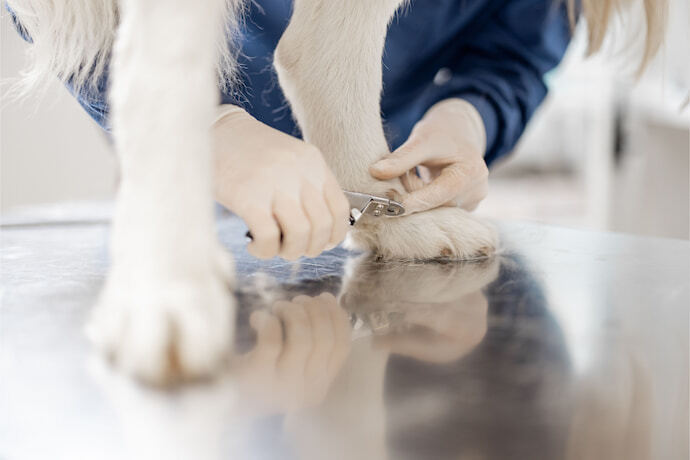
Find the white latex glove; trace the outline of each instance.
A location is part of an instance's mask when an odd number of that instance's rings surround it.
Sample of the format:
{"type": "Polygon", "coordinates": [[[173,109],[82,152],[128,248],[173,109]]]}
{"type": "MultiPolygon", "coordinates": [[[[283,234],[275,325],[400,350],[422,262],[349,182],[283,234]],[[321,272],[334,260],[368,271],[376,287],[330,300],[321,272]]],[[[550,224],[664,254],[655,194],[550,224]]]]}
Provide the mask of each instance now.
{"type": "Polygon", "coordinates": [[[488,193],[488,169],[483,157],[486,147],[486,134],[481,116],[471,104],[461,99],[443,100],[431,107],[413,129],[407,141],[396,150],[370,167],[370,172],[373,177],[383,180],[399,177],[408,193],[401,201],[407,213],[424,211],[443,205],[456,205],[470,211],[475,209],[488,193]],[[415,168],[419,169],[421,178],[415,174],[415,168]]]}
{"type": "Polygon", "coordinates": [[[343,241],[349,227],[349,205],[336,179],[325,163],[321,153],[316,147],[263,124],[238,107],[227,105],[219,107],[219,115],[213,127],[215,146],[215,196],[219,202],[244,220],[252,234],[253,240],[248,246],[248,251],[259,258],[270,258],[278,255],[291,261],[304,255],[313,257],[343,241]]]}

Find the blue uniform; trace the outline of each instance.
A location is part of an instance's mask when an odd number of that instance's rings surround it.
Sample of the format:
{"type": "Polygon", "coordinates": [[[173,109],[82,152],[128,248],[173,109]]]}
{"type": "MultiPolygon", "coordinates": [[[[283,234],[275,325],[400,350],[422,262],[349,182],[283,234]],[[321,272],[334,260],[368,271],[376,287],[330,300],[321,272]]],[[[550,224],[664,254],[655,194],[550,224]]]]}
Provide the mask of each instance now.
{"type": "MultiPolygon", "coordinates": [[[[488,164],[511,150],[522,133],[530,117],[547,94],[543,75],[557,65],[565,52],[570,36],[569,25],[563,2],[556,0],[414,0],[394,18],[390,26],[383,59],[383,92],[381,106],[390,145],[393,149],[404,142],[414,125],[433,104],[445,98],[460,97],[472,103],[482,116],[487,134],[487,151],[485,157],[488,164]]],[[[292,0],[256,0],[251,2],[244,27],[240,62],[243,69],[244,88],[239,100],[223,94],[223,102],[238,103],[259,120],[289,134],[300,135],[272,68],[272,56],[279,39],[289,22],[292,0]]],[[[99,86],[99,94],[77,94],[81,104],[100,125],[107,129],[106,74],[99,86]]]]}

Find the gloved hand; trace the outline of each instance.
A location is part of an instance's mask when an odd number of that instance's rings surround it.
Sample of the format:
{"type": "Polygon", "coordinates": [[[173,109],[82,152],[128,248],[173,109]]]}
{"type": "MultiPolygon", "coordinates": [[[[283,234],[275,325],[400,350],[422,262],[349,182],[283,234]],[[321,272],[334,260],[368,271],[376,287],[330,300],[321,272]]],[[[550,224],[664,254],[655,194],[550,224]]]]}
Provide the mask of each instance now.
{"type": "Polygon", "coordinates": [[[432,106],[414,127],[407,141],[396,150],[371,166],[369,171],[373,177],[383,180],[399,177],[408,193],[401,199],[407,213],[420,212],[443,205],[456,205],[470,211],[475,209],[488,193],[488,169],[483,158],[486,147],[486,134],[481,116],[471,104],[461,99],[454,98],[442,101],[432,106]],[[416,175],[415,168],[418,168],[421,178],[416,175]]]}
{"type": "Polygon", "coordinates": [[[325,162],[320,151],[314,146],[276,130],[258,121],[237,106],[225,105],[219,107],[219,115],[213,126],[215,157],[215,196],[218,201],[245,221],[253,236],[253,242],[248,245],[248,251],[259,258],[270,258],[277,255],[292,260],[304,255],[315,257],[324,250],[335,246],[343,240],[349,228],[349,205],[337,181],[325,162]]]}

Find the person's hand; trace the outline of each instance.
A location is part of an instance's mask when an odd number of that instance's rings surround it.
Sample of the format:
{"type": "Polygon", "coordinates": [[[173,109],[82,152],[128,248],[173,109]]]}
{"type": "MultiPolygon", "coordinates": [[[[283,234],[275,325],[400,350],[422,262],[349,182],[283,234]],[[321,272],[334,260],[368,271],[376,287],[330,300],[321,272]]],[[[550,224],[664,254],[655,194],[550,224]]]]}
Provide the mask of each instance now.
{"type": "Polygon", "coordinates": [[[349,318],[332,294],[324,293],[316,297],[298,296],[291,301],[276,301],[272,313],[260,310],[253,312],[250,317],[250,324],[257,334],[257,343],[253,350],[239,357],[234,370],[248,404],[260,413],[289,412],[318,404],[325,398],[332,382],[339,372],[349,354],[351,343],[351,328],[349,318]]]}
{"type": "Polygon", "coordinates": [[[343,240],[349,228],[349,205],[336,179],[325,163],[321,153],[316,147],[263,124],[238,107],[221,106],[223,111],[213,127],[215,146],[215,197],[221,204],[244,220],[252,234],[254,240],[248,246],[249,253],[261,258],[270,258],[278,255],[291,261],[304,255],[312,257],[327,249],[335,246],[343,240]]]}
{"type": "Polygon", "coordinates": [[[402,203],[407,213],[420,212],[443,205],[459,206],[469,211],[474,210],[486,196],[488,191],[488,170],[483,157],[486,147],[486,133],[481,116],[471,104],[461,99],[448,99],[435,104],[414,127],[407,141],[396,150],[371,166],[369,171],[373,177],[383,180],[399,177],[408,194],[403,197],[402,203]],[[416,176],[415,169],[418,169],[421,177],[416,176]]]}

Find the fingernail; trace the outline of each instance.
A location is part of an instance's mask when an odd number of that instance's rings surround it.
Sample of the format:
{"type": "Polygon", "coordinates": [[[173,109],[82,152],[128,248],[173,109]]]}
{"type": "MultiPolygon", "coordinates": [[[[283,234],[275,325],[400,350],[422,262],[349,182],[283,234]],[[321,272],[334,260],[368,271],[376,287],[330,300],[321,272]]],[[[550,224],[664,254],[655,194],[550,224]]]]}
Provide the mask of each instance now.
{"type": "Polygon", "coordinates": [[[372,167],[376,169],[385,169],[385,167],[389,165],[390,161],[391,160],[384,159],[382,160],[380,160],[373,164],[372,167]]]}
{"type": "Polygon", "coordinates": [[[415,200],[414,199],[410,200],[403,200],[401,204],[402,204],[405,211],[405,214],[409,214],[414,213],[419,211],[420,209],[419,203],[415,200]]]}

